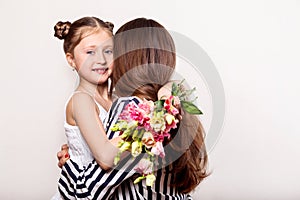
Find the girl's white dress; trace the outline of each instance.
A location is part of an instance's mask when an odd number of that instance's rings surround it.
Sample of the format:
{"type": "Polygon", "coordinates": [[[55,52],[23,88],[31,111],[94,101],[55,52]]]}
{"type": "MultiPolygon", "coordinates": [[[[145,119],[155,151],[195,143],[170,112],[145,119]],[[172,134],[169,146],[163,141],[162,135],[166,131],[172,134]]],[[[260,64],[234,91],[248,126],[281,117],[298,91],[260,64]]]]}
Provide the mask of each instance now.
{"type": "MultiPolygon", "coordinates": [[[[72,160],[78,164],[78,166],[82,168],[92,161],[93,157],[91,152],[79,129],[79,127],[68,124],[65,117],[64,127],[66,136],[67,138],[69,149],[69,153],[72,160]]],[[[100,112],[99,117],[101,120],[103,122],[107,114],[107,112],[100,104],[95,101],[95,102],[98,107],[100,112]]],[[[61,200],[63,199],[60,195],[58,191],[57,191],[55,195],[50,199],[53,200],[61,200]]],[[[72,96],[66,101],[69,102],[69,101],[72,96]]],[[[66,107],[65,105],[65,109],[66,111],[66,107]]]]}

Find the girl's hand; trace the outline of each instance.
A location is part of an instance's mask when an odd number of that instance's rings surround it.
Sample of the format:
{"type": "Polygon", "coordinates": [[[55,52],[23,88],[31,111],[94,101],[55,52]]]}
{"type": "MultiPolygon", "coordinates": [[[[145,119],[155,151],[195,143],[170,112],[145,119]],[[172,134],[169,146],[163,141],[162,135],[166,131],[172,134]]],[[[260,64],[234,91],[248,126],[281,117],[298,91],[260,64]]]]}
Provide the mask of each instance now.
{"type": "Polygon", "coordinates": [[[57,157],[59,162],[58,163],[58,167],[62,168],[62,167],[65,163],[70,157],[69,153],[68,155],[68,150],[69,148],[67,144],[63,144],[65,145],[62,145],[61,149],[62,150],[57,153],[57,157]]]}
{"type": "Polygon", "coordinates": [[[118,143],[121,141],[121,137],[119,136],[117,137],[116,137],[110,140],[111,143],[116,147],[118,147],[118,143]]]}

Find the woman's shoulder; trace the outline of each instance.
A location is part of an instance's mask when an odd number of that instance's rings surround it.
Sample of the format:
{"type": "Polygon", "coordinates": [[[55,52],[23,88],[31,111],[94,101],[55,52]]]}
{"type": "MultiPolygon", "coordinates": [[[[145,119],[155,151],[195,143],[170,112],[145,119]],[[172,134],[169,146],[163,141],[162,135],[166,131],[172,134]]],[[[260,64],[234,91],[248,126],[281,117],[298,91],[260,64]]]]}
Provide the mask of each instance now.
{"type": "MultiPolygon", "coordinates": [[[[112,124],[117,121],[120,114],[121,114],[128,104],[132,102],[138,105],[142,100],[135,96],[131,96],[127,97],[119,97],[116,99],[115,100],[112,105],[104,122],[105,125],[106,123],[106,130],[110,130],[109,128],[112,124]]],[[[107,132],[109,136],[109,134],[111,133],[107,132]]]]}
{"type": "Polygon", "coordinates": [[[120,114],[126,106],[127,105],[132,102],[137,105],[142,101],[141,99],[135,96],[130,96],[126,97],[119,97],[116,99],[115,100],[112,105],[109,112],[109,118],[116,115],[120,114]]]}
{"type": "Polygon", "coordinates": [[[127,104],[128,103],[133,102],[137,104],[142,101],[141,99],[135,96],[130,96],[126,97],[119,97],[116,99],[115,100],[113,103],[114,105],[123,103],[127,104]]]}

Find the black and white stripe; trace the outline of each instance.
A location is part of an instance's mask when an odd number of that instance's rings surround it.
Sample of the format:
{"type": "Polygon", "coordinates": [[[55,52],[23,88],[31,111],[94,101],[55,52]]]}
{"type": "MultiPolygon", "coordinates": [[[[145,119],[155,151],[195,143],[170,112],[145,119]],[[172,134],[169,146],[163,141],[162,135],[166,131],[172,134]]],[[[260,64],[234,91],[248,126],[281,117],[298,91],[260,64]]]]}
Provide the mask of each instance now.
{"type": "MultiPolygon", "coordinates": [[[[146,185],[144,180],[137,184],[133,183],[134,168],[142,157],[142,154],[134,159],[129,155],[120,161],[117,167],[107,172],[101,169],[95,160],[87,166],[81,169],[71,159],[67,161],[62,170],[58,185],[59,190],[64,199],[118,199],[122,200],[126,199],[128,200],[137,199],[135,200],[144,199],[192,199],[189,195],[177,193],[176,189],[170,187],[172,176],[170,169],[167,167],[156,171],[156,181],[153,188],[146,185]]],[[[123,97],[116,100],[113,104],[104,123],[107,133],[109,139],[118,136],[118,133],[112,132],[110,129],[117,121],[120,114],[128,103],[133,102],[137,105],[141,100],[135,97],[123,97]]],[[[163,162],[160,159],[159,162],[163,162]]]]}

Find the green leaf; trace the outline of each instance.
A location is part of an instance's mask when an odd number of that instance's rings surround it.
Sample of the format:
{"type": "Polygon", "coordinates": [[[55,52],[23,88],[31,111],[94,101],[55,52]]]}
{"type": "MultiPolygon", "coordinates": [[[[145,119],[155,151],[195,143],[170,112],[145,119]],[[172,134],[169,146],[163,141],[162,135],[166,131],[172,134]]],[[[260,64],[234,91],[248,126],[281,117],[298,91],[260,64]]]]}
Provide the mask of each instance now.
{"type": "Polygon", "coordinates": [[[121,154],[119,151],[114,159],[114,165],[117,165],[119,163],[121,154]]]}
{"type": "Polygon", "coordinates": [[[137,140],[138,138],[139,132],[140,131],[136,129],[133,131],[132,138],[133,140],[137,140]]]}
{"type": "Polygon", "coordinates": [[[141,176],[139,177],[134,180],[134,184],[135,184],[146,178],[145,176],[141,176]]]}
{"type": "Polygon", "coordinates": [[[162,109],[164,104],[165,100],[159,100],[155,102],[156,106],[156,110],[158,110],[158,111],[162,109]]]}
{"type": "Polygon", "coordinates": [[[171,93],[173,96],[177,96],[179,91],[178,86],[177,84],[173,82],[172,85],[172,89],[171,93]]]}
{"type": "Polygon", "coordinates": [[[198,106],[195,106],[192,102],[186,101],[181,101],[181,106],[183,109],[185,111],[191,114],[203,114],[201,110],[196,107],[198,106]]]}

